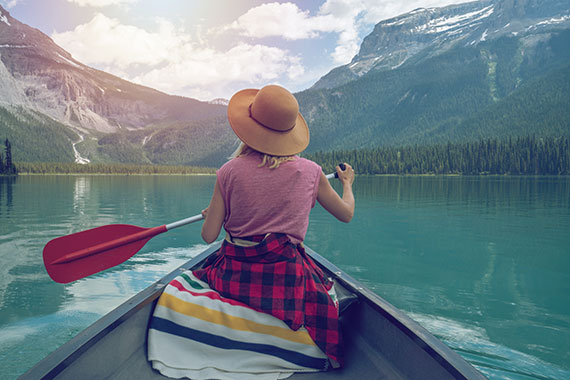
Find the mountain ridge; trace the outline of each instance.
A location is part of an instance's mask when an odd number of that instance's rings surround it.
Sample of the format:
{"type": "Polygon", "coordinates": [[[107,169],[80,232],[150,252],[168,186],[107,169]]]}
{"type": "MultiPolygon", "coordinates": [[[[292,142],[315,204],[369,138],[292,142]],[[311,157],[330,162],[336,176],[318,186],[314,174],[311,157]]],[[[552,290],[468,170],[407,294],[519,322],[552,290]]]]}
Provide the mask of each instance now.
{"type": "Polygon", "coordinates": [[[21,23],[0,7],[0,12],[6,21],[0,24],[0,50],[2,66],[1,71],[9,74],[11,78],[2,77],[3,82],[8,78],[19,85],[20,94],[1,92],[2,98],[18,97],[24,99],[19,105],[35,108],[38,111],[81,129],[107,133],[116,132],[121,129],[137,129],[171,116],[178,120],[197,120],[224,113],[223,107],[189,98],[185,98],[166,94],[154,89],[126,81],[110,74],[87,66],[76,60],[49,37],[38,30],[21,23]]]}
{"type": "MultiPolygon", "coordinates": [[[[396,146],[527,135],[557,135],[570,133],[570,71],[570,8],[567,2],[558,0],[484,0],[438,8],[423,8],[380,22],[363,41],[359,52],[349,64],[333,69],[310,88],[295,94],[312,131],[309,152],[384,146],[396,146]]],[[[207,102],[169,95],[124,80],[81,64],[38,30],[17,22],[0,6],[0,134],[11,138],[15,160],[106,162],[220,166],[234,148],[236,139],[226,119],[227,99],[217,99],[207,102]]]]}
{"type": "Polygon", "coordinates": [[[309,89],[297,94],[311,128],[313,139],[308,151],[416,144],[432,144],[491,137],[519,136],[524,133],[550,135],[570,132],[570,121],[566,110],[570,107],[570,94],[564,90],[570,80],[570,75],[558,75],[570,62],[570,6],[555,0],[542,1],[537,11],[537,2],[522,0],[492,0],[424,10],[420,9],[377,24],[373,32],[364,39],[361,49],[350,64],[334,69],[309,89]],[[515,98],[523,107],[528,119],[534,121],[534,128],[507,107],[518,108],[515,98]],[[424,27],[430,20],[438,20],[430,25],[439,29],[426,38],[424,27]],[[392,33],[387,37],[384,28],[403,27],[405,34],[392,33]],[[387,66],[397,48],[406,53],[387,66]],[[428,16],[411,29],[409,21],[428,16]],[[424,30],[419,36],[409,31],[416,28],[424,30]],[[496,32],[495,25],[503,25],[504,31],[496,32]],[[543,97],[538,102],[531,98],[537,94],[543,97]],[[559,87],[553,80],[556,76],[559,87]]]}
{"type": "MultiPolygon", "coordinates": [[[[18,142],[14,140],[14,158],[22,160],[40,159],[50,161],[67,160],[71,157],[78,162],[106,162],[123,161],[125,157],[119,149],[106,150],[103,144],[98,144],[99,139],[110,134],[149,129],[153,131],[159,126],[177,125],[182,129],[196,129],[195,124],[207,120],[217,119],[226,114],[226,107],[221,100],[214,102],[204,102],[189,98],[166,94],[151,88],[129,82],[108,73],[94,69],[79,62],[42,32],[18,21],[0,6],[0,105],[7,120],[20,119],[23,124],[11,123],[0,125],[0,133],[22,136],[22,129],[27,130],[28,136],[40,151],[53,152],[49,145],[67,146],[66,151],[51,156],[29,152],[29,148],[17,149],[18,142]],[[51,125],[46,140],[41,125],[51,125]],[[42,123],[38,124],[38,118],[43,119],[42,123]],[[9,112],[13,114],[13,118],[8,117],[9,112]]],[[[140,150],[136,162],[143,163],[152,162],[144,151],[143,137],[134,149],[140,150]]],[[[221,136],[229,135],[231,131],[224,121],[209,125],[221,136]]],[[[220,156],[227,154],[227,148],[211,146],[220,156]]],[[[192,139],[200,141],[202,137],[192,133],[192,139]]],[[[23,143],[22,148],[31,144],[23,143]]],[[[163,149],[169,149],[166,143],[163,149]]]]}
{"type": "Polygon", "coordinates": [[[515,35],[533,30],[545,29],[557,25],[564,29],[570,27],[570,12],[567,2],[556,0],[547,0],[548,6],[538,6],[538,1],[528,0],[482,0],[436,8],[419,8],[407,13],[377,23],[371,33],[364,38],[359,51],[348,64],[335,68],[314,84],[310,89],[332,88],[358,78],[372,70],[392,70],[406,63],[406,61],[429,48],[428,57],[444,52],[457,44],[474,45],[489,39],[494,39],[507,35],[515,35]]]}

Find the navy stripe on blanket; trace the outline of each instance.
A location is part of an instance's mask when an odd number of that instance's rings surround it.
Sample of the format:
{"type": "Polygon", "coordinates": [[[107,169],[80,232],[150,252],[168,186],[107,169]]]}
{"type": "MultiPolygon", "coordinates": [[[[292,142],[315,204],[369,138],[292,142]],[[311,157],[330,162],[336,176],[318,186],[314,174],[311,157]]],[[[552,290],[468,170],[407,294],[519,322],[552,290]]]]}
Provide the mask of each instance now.
{"type": "Polygon", "coordinates": [[[233,349],[250,351],[273,356],[300,366],[322,370],[328,369],[328,359],[315,358],[296,352],[265,344],[251,343],[237,341],[226,338],[179,325],[169,320],[157,317],[152,317],[149,328],[189,339],[212,346],[224,349],[233,349]]]}

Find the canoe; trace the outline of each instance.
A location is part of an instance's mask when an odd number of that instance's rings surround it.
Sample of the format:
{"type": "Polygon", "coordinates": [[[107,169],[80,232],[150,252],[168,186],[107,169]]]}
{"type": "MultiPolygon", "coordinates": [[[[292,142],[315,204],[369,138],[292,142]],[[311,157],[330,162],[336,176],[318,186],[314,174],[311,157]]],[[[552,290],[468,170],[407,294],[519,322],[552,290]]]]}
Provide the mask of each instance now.
{"type": "MultiPolygon", "coordinates": [[[[399,310],[355,280],[307,246],[306,251],[325,272],[336,280],[342,312],[341,323],[344,338],[345,366],[340,370],[312,373],[297,373],[289,378],[305,380],[328,378],[341,379],[486,379],[483,375],[460,356],[399,310]]],[[[157,301],[166,285],[183,271],[196,267],[219,248],[219,243],[213,245],[197,256],[136,295],[84,330],[22,375],[19,379],[166,379],[153,369],[147,360],[146,349],[147,326],[157,301]]]]}

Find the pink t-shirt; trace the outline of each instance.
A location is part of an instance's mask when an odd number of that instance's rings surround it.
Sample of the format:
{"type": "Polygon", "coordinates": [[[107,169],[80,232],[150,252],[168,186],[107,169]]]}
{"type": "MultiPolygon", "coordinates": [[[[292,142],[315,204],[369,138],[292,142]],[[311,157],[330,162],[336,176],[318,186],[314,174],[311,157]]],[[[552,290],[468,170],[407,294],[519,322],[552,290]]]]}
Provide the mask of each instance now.
{"type": "Polygon", "coordinates": [[[244,237],[269,233],[286,233],[295,244],[303,241],[308,227],[310,210],[314,207],[316,201],[319,182],[322,170],[320,166],[309,160],[298,157],[294,160],[281,163],[279,167],[271,170],[268,166],[258,167],[263,156],[257,153],[232,159],[221,167],[217,172],[217,176],[226,210],[224,229],[234,237],[244,237]]]}

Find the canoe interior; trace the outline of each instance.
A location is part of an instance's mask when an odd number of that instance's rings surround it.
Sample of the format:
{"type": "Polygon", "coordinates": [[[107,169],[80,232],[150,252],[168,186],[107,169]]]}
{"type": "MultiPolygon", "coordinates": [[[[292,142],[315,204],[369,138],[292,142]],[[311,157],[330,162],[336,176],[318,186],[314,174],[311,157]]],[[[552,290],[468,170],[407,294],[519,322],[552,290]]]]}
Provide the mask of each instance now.
{"type": "MultiPolygon", "coordinates": [[[[332,276],[336,278],[340,291],[350,298],[357,298],[356,302],[343,302],[351,305],[342,313],[341,322],[345,344],[345,356],[346,364],[343,369],[327,372],[295,374],[289,379],[309,380],[326,378],[339,379],[439,379],[486,379],[478,371],[458,355],[397,309],[370,291],[310,249],[306,251],[332,276]]],[[[196,266],[217,249],[219,245],[215,245],[140,293],[136,295],[89,327],[47,357],[26,373],[19,379],[137,379],[166,379],[153,369],[146,359],[146,332],[148,323],[157,300],[165,286],[182,271],[196,266]]]]}

